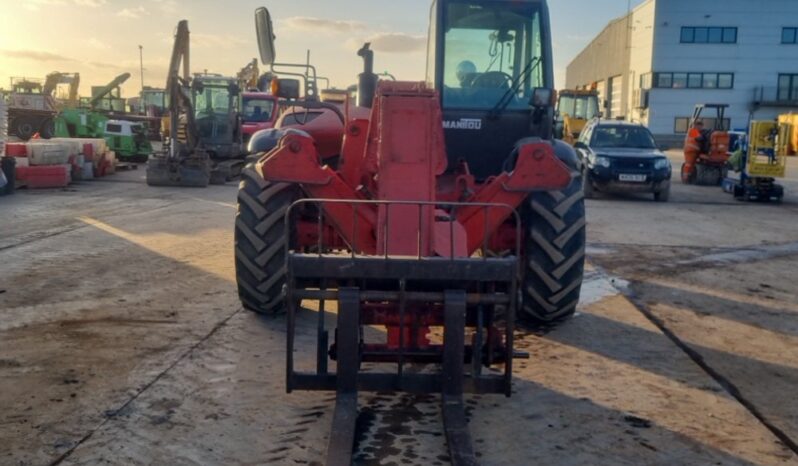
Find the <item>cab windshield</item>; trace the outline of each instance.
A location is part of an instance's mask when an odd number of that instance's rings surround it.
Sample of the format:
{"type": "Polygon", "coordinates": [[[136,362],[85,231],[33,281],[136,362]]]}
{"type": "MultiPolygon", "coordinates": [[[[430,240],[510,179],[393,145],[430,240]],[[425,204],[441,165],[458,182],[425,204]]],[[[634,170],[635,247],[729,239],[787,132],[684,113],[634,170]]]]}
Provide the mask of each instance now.
{"type": "Polygon", "coordinates": [[[196,94],[194,104],[196,117],[199,118],[214,115],[225,115],[230,113],[232,100],[230,92],[228,87],[213,87],[205,85],[202,90],[196,94]]]}
{"type": "Polygon", "coordinates": [[[649,130],[640,126],[622,126],[598,126],[594,129],[590,144],[594,148],[628,148],[651,149],[656,148],[655,142],[649,130]]]}
{"type": "Polygon", "coordinates": [[[269,122],[271,119],[275,104],[273,100],[269,99],[249,98],[244,97],[242,116],[244,122],[269,122]]]}
{"type": "Polygon", "coordinates": [[[540,7],[537,3],[515,2],[449,2],[445,11],[444,67],[443,76],[443,103],[446,108],[490,109],[494,107],[514,84],[518,84],[518,91],[513,94],[507,109],[528,109],[533,88],[544,87],[543,67],[539,60],[543,59],[540,7]]]}
{"type": "Polygon", "coordinates": [[[598,101],[596,96],[583,96],[563,95],[559,97],[558,108],[559,119],[562,120],[567,114],[569,117],[589,120],[597,116],[599,112],[598,107],[598,101]]]}
{"type": "Polygon", "coordinates": [[[142,103],[145,108],[150,106],[154,106],[158,108],[164,108],[164,100],[165,96],[163,91],[156,91],[152,92],[142,92],[142,103]]]}

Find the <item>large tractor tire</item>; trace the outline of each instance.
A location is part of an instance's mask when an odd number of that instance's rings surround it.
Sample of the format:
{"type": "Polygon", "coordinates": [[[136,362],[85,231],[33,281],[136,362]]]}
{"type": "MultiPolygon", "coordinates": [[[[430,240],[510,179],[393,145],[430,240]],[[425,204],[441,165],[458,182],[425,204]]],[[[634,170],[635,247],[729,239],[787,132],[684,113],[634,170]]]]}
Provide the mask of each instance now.
{"type": "Polygon", "coordinates": [[[36,132],[38,126],[35,118],[27,117],[24,116],[15,118],[12,129],[10,133],[15,135],[24,141],[30,140],[36,132]]]}
{"type": "Polygon", "coordinates": [[[54,137],[55,133],[55,123],[52,118],[48,118],[43,120],[40,126],[39,131],[41,138],[46,139],[50,139],[54,137]]]}
{"type": "Polygon", "coordinates": [[[300,197],[298,186],[286,183],[274,183],[263,179],[254,168],[254,164],[249,164],[242,170],[238,198],[238,209],[234,232],[236,277],[239,296],[244,308],[257,313],[270,315],[285,311],[283,286],[286,282],[285,253],[287,237],[284,220],[286,211],[292,203],[300,197]]]}
{"type": "Polygon", "coordinates": [[[524,279],[522,285],[522,304],[519,308],[518,317],[521,322],[534,326],[544,325],[565,319],[573,314],[579,299],[584,271],[586,232],[586,223],[583,186],[581,175],[574,178],[568,187],[560,191],[534,193],[530,198],[524,217],[526,232],[524,260],[524,279]]]}

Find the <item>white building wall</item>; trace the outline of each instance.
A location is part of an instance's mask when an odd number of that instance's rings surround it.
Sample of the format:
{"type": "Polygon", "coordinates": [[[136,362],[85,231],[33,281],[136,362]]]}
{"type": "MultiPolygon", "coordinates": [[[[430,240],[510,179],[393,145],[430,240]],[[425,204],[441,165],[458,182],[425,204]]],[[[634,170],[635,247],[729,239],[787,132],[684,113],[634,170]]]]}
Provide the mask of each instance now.
{"type": "Polygon", "coordinates": [[[648,124],[648,114],[647,110],[635,108],[634,103],[634,94],[640,87],[640,76],[650,73],[652,69],[656,3],[655,0],[649,0],[634,9],[632,14],[629,51],[630,55],[627,77],[629,83],[628,90],[629,95],[626,101],[629,107],[626,113],[630,121],[640,122],[644,124],[648,124]]]}
{"type": "MultiPolygon", "coordinates": [[[[781,44],[782,27],[798,27],[798,0],[723,0],[658,0],[656,4],[656,18],[654,28],[654,45],[652,67],[655,72],[734,72],[734,88],[729,90],[685,89],[652,89],[649,97],[650,107],[647,123],[655,134],[673,134],[675,117],[688,117],[696,103],[728,103],[732,127],[746,127],[755,87],[764,86],[772,91],[777,86],[779,73],[798,73],[798,45],[781,44]],[[681,44],[680,39],[682,26],[717,26],[738,28],[736,44],[681,44]]],[[[787,111],[783,109],[760,109],[754,116],[759,119],[768,119],[787,111]]]]}

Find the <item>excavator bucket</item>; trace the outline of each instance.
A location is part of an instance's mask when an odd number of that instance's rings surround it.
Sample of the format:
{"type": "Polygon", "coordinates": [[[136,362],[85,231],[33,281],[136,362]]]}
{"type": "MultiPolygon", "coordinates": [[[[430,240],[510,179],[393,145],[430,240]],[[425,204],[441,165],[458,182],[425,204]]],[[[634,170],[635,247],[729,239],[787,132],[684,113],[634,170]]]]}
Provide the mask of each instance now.
{"type": "Polygon", "coordinates": [[[211,178],[211,164],[208,155],[194,154],[193,156],[184,158],[178,161],[171,161],[168,157],[163,155],[151,157],[147,165],[146,179],[149,186],[201,187],[206,187],[210,184],[211,178]]]}

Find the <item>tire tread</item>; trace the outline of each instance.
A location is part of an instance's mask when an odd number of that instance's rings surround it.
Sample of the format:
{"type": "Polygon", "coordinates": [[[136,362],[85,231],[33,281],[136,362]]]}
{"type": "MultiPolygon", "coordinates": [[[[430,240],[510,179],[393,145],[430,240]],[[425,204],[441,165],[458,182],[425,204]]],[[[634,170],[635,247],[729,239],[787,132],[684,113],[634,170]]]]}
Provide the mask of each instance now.
{"type": "Polygon", "coordinates": [[[273,183],[266,180],[256,171],[253,164],[249,164],[242,170],[238,198],[238,208],[235,225],[235,254],[236,280],[240,299],[244,308],[263,314],[275,314],[284,310],[283,286],[287,277],[285,266],[285,246],[287,240],[284,221],[286,209],[299,197],[299,187],[286,183],[273,183]]]}
{"type": "Polygon", "coordinates": [[[586,220],[584,205],[585,195],[581,175],[575,177],[571,184],[563,190],[545,193],[534,193],[530,198],[524,219],[527,231],[525,243],[525,266],[524,283],[522,287],[522,305],[519,309],[519,317],[522,322],[535,326],[544,325],[567,318],[574,313],[578,302],[584,273],[586,220]]]}

